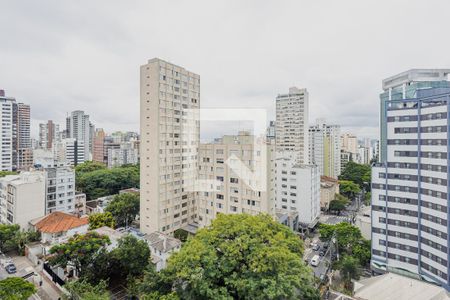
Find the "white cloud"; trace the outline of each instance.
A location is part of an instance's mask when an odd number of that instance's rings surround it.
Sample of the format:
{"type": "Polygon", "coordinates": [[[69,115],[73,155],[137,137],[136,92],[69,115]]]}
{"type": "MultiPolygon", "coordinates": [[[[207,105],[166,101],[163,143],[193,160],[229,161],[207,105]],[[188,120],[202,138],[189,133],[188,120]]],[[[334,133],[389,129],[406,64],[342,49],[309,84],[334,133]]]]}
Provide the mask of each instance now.
{"type": "Polygon", "coordinates": [[[449,51],[450,41],[447,37],[449,1],[441,1],[245,1],[44,1],[2,1],[0,13],[0,87],[19,100],[31,104],[34,126],[39,120],[52,119],[63,124],[66,112],[77,109],[85,110],[98,127],[103,127],[108,131],[123,129],[139,130],[139,66],[152,56],[166,59],[201,75],[202,79],[202,107],[246,107],[267,108],[273,117],[276,94],[287,92],[290,86],[308,87],[310,95],[310,120],[323,117],[361,135],[377,137],[379,95],[382,79],[410,68],[423,67],[450,67],[449,51]]]}

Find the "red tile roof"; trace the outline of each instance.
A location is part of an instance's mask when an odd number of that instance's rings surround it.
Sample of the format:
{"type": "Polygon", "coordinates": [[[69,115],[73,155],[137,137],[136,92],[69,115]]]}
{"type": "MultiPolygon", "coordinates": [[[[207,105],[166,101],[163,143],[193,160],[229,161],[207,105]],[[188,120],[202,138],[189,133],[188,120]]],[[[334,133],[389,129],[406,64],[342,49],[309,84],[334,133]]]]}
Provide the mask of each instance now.
{"type": "Polygon", "coordinates": [[[327,176],[321,176],[321,180],[322,182],[326,181],[331,182],[336,182],[337,184],[338,180],[337,179],[327,176]]]}
{"type": "Polygon", "coordinates": [[[51,233],[64,232],[70,229],[75,228],[86,225],[90,222],[87,217],[79,218],[73,215],[68,214],[63,212],[54,212],[46,216],[36,223],[35,227],[38,231],[47,233],[51,233]]]}

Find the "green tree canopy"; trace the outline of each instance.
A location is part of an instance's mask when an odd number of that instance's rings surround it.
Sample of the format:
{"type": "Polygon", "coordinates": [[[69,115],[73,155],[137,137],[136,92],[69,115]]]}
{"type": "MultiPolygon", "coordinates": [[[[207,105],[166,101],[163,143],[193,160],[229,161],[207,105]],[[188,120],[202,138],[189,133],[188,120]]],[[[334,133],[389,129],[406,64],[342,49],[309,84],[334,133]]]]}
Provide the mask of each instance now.
{"type": "Polygon", "coordinates": [[[4,224],[0,224],[0,250],[1,252],[5,252],[13,249],[16,248],[17,244],[15,238],[20,232],[20,226],[16,224],[12,225],[4,224]]]}
{"type": "Polygon", "coordinates": [[[116,195],[106,208],[105,211],[111,213],[114,218],[115,222],[118,227],[122,227],[131,224],[139,213],[140,205],[140,200],[138,195],[131,193],[125,193],[116,195]]]}
{"type": "MultiPolygon", "coordinates": [[[[102,279],[101,274],[108,269],[108,263],[106,247],[110,242],[109,238],[94,232],[89,232],[83,235],[76,235],[70,238],[66,243],[53,246],[50,250],[51,257],[49,259],[49,263],[54,266],[57,265],[64,268],[69,265],[74,267],[77,271],[79,277],[82,278],[98,279],[98,280],[102,279]]],[[[103,273],[103,277],[108,275],[103,273]]]]}
{"type": "Polygon", "coordinates": [[[34,294],[37,290],[35,286],[31,283],[19,277],[9,277],[0,281],[0,299],[5,300],[26,300],[34,294]]]}
{"type": "Polygon", "coordinates": [[[357,184],[362,190],[365,186],[366,190],[370,190],[371,174],[371,167],[368,165],[358,164],[350,160],[346,165],[344,169],[339,177],[339,180],[351,181],[357,184]]]}
{"type": "Polygon", "coordinates": [[[104,226],[107,226],[111,228],[115,228],[115,221],[113,216],[110,212],[106,212],[104,213],[94,213],[90,215],[89,216],[89,230],[93,230],[104,226]]]}
{"type": "Polygon", "coordinates": [[[354,279],[359,279],[360,274],[360,270],[359,263],[357,259],[351,256],[347,255],[346,254],[340,262],[338,267],[343,278],[345,283],[346,287],[350,289],[351,287],[351,280],[354,279]]]}
{"type": "Polygon", "coordinates": [[[91,285],[88,281],[84,280],[77,280],[75,281],[71,281],[65,284],[64,287],[69,294],[64,296],[65,299],[70,300],[109,300],[110,296],[108,291],[106,282],[102,280],[96,285],[91,285]]]}
{"type": "Polygon", "coordinates": [[[339,180],[339,185],[340,193],[344,195],[349,198],[354,198],[356,194],[358,194],[361,190],[359,186],[355,183],[351,181],[343,180],[339,180]]]}
{"type": "Polygon", "coordinates": [[[246,214],[230,215],[220,214],[209,227],[199,230],[197,234],[186,242],[178,253],[174,254],[169,260],[167,268],[156,274],[160,278],[152,281],[160,283],[147,296],[157,293],[166,295],[174,291],[182,299],[319,299],[317,291],[313,286],[311,269],[303,263],[303,245],[301,240],[288,228],[276,222],[268,215],[251,216],[246,214]]]}
{"type": "Polygon", "coordinates": [[[330,200],[329,209],[331,211],[337,211],[339,212],[345,209],[346,205],[348,202],[349,201],[332,200],[331,202],[330,200]]]}
{"type": "Polygon", "coordinates": [[[134,277],[142,275],[145,269],[150,262],[150,250],[148,244],[143,240],[139,240],[135,237],[130,234],[125,236],[118,240],[118,244],[117,248],[113,249],[111,253],[111,259],[115,273],[119,273],[118,275],[125,279],[129,276],[134,277]]]}
{"type": "Polygon", "coordinates": [[[120,190],[135,187],[139,187],[140,180],[139,173],[139,166],[132,166],[120,167],[109,169],[102,168],[87,172],[81,172],[77,173],[77,181],[76,179],[77,190],[84,192],[88,200],[90,200],[109,195],[117,194],[120,190]]]}

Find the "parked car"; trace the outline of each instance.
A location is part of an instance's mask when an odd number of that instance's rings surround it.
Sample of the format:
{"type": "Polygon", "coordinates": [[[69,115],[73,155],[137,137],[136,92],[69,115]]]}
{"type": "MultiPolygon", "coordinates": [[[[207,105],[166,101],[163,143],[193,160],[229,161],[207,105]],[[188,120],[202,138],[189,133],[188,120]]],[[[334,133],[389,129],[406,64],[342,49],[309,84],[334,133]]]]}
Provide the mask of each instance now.
{"type": "Polygon", "coordinates": [[[8,274],[13,274],[17,272],[16,266],[14,264],[10,264],[6,266],[5,269],[6,270],[8,274]]]}
{"type": "Polygon", "coordinates": [[[320,259],[318,255],[314,255],[310,262],[310,263],[312,266],[317,267],[319,265],[320,259]]]}
{"type": "Polygon", "coordinates": [[[314,244],[313,244],[312,248],[315,252],[316,251],[320,250],[320,245],[316,243],[314,244]]]}
{"type": "Polygon", "coordinates": [[[323,250],[319,252],[319,256],[321,257],[325,255],[325,252],[323,250]]]}
{"type": "Polygon", "coordinates": [[[327,242],[325,243],[324,243],[322,247],[323,247],[324,250],[327,250],[329,247],[329,243],[327,242]]]}

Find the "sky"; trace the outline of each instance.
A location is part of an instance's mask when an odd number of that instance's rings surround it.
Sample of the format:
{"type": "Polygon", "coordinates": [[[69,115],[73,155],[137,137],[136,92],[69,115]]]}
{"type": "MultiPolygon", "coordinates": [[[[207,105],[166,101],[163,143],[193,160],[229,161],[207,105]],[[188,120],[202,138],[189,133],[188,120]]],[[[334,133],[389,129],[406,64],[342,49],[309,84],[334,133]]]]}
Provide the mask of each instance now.
{"type": "MultiPolygon", "coordinates": [[[[206,108],[266,108],[270,119],[274,119],[276,95],[287,92],[291,85],[308,89],[310,105],[309,117],[311,124],[317,118],[325,118],[329,123],[342,125],[342,132],[352,132],[361,137],[378,138],[379,97],[382,79],[412,68],[450,68],[450,41],[449,37],[450,1],[383,0],[365,1],[358,0],[238,1],[180,1],[122,1],[0,0],[0,89],[6,90],[6,94],[31,105],[32,123],[32,136],[37,137],[39,122],[51,119],[63,126],[66,114],[73,110],[84,110],[96,126],[104,128],[107,132],[139,129],[139,67],[155,56],[183,67],[201,76],[201,107],[206,108]]],[[[219,128],[208,127],[210,134],[228,133],[223,126],[219,128]]]]}

